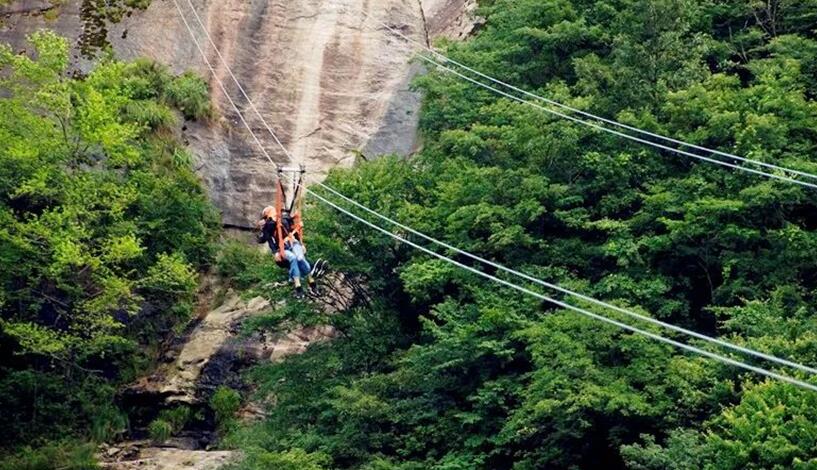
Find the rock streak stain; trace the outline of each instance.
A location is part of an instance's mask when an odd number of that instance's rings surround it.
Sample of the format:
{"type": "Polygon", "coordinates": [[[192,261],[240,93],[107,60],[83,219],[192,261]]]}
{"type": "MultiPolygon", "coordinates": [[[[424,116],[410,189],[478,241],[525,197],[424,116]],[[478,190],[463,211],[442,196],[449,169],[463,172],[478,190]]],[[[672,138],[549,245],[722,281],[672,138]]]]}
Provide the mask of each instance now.
{"type": "MultiPolygon", "coordinates": [[[[418,147],[417,129],[420,100],[416,92],[407,90],[411,78],[423,69],[411,61],[415,52],[410,44],[388,33],[378,22],[389,24],[418,41],[427,42],[427,34],[461,37],[473,22],[469,19],[476,0],[214,0],[177,0],[214,69],[269,154],[278,163],[291,163],[241,94],[193,14],[192,5],[226,61],[258,109],[293,157],[294,162],[307,165],[312,180],[322,179],[332,167],[352,165],[356,150],[369,157],[385,153],[409,155],[418,147]]],[[[148,57],[168,65],[177,73],[190,69],[208,77],[218,113],[212,123],[188,123],[185,136],[196,157],[195,165],[228,226],[251,227],[259,209],[273,198],[274,168],[255,145],[206,66],[181,19],[172,0],[154,0],[146,11],[137,11],[118,24],[107,26],[108,38],[120,59],[148,57]]],[[[25,48],[25,35],[46,26],[74,40],[73,66],[87,72],[94,64],[79,54],[78,45],[83,26],[79,18],[83,0],[63,0],[60,16],[52,21],[37,15],[14,14],[32,7],[31,1],[17,0],[0,9],[0,42],[10,42],[18,51],[25,48]]]]}

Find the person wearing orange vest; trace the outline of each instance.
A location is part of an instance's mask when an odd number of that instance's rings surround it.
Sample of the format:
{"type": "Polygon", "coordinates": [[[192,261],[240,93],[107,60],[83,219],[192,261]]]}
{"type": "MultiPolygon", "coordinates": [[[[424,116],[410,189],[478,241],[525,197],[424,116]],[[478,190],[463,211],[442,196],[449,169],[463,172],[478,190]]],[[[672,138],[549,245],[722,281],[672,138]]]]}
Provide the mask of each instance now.
{"type": "MultiPolygon", "coordinates": [[[[302,278],[306,277],[308,287],[311,291],[315,292],[315,282],[311,265],[307,259],[304,246],[298,233],[293,230],[293,222],[287,215],[281,216],[281,233],[283,237],[283,259],[280,251],[278,232],[278,223],[274,206],[269,206],[262,209],[261,218],[256,225],[259,230],[257,237],[258,243],[267,243],[275,256],[276,264],[288,264],[289,270],[289,277],[295,287],[295,296],[301,299],[304,295],[302,284],[302,278]]],[[[323,261],[319,259],[314,268],[322,268],[323,261]]]]}

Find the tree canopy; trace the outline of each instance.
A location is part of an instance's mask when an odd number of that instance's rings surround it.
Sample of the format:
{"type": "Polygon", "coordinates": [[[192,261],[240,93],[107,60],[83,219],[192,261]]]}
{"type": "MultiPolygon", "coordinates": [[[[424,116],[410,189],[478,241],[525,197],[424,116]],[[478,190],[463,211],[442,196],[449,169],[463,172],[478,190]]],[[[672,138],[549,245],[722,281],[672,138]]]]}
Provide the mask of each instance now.
{"type": "MultiPolygon", "coordinates": [[[[249,456],[240,468],[264,468],[265,462],[301,458],[304,468],[421,469],[637,468],[811,468],[817,464],[817,431],[812,414],[814,393],[696,357],[504,289],[398,243],[314,202],[311,211],[312,250],[329,256],[345,274],[370,287],[375,302],[333,320],[344,334],[280,365],[261,366],[252,373],[262,396],[275,396],[267,421],[233,437],[249,456]]],[[[465,250],[584,293],[678,325],[807,364],[817,364],[817,337],[814,333],[816,276],[814,265],[816,192],[805,188],[646,148],[566,121],[493,94],[433,68],[414,85],[425,94],[421,118],[424,148],[415,159],[384,158],[330,174],[328,184],[359,202],[465,250]]],[[[441,42],[448,55],[486,73],[552,99],[638,127],[755,159],[809,172],[817,172],[816,3],[812,1],[672,0],[488,0],[479,3],[487,22],[474,38],[463,43],[441,42]]]]}
{"type": "Polygon", "coordinates": [[[147,61],[125,63],[106,58],[89,75],[75,78],[68,73],[68,41],[47,31],[31,35],[32,56],[14,54],[8,46],[0,46],[0,264],[0,411],[5,424],[0,431],[0,445],[37,444],[42,439],[92,432],[99,439],[108,438],[104,429],[121,429],[121,418],[111,400],[114,384],[131,379],[151,354],[148,345],[157,344],[174,325],[190,316],[198,283],[197,270],[210,262],[219,219],[191,168],[191,157],[175,139],[181,115],[203,118],[210,112],[207,84],[190,73],[175,77],[164,68],[147,61]]]}

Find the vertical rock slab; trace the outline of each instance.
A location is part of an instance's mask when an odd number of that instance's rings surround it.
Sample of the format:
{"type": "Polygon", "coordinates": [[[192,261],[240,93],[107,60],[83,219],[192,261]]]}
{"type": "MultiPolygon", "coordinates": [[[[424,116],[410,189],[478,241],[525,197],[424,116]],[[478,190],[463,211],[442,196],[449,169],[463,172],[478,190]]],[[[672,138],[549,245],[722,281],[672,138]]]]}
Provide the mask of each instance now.
{"type": "MultiPolygon", "coordinates": [[[[355,149],[368,149],[373,153],[411,153],[415,146],[419,97],[407,88],[412,71],[410,46],[375,26],[379,20],[398,27],[406,34],[424,40],[425,30],[419,3],[390,0],[308,0],[296,2],[285,0],[177,0],[222,81],[265,147],[276,163],[306,164],[313,178],[322,178],[331,167],[353,164],[355,149]],[[221,53],[253,102],[293,157],[290,162],[236,86],[194,17],[191,2],[221,53]],[[373,146],[366,145],[372,138],[379,143],[373,146]]],[[[187,137],[198,158],[199,169],[228,225],[247,226],[252,223],[259,208],[272,199],[273,168],[252,141],[214,79],[210,78],[220,119],[213,123],[189,126],[187,137]]],[[[147,10],[110,29],[116,52],[125,59],[146,55],[172,66],[177,72],[191,68],[206,76],[210,76],[171,0],[155,0],[147,10]]]]}
{"type": "Polygon", "coordinates": [[[141,379],[129,387],[126,394],[133,396],[141,395],[154,396],[168,404],[180,403],[193,404],[201,398],[197,393],[202,374],[210,361],[236,336],[234,329],[240,322],[249,317],[262,314],[270,310],[270,303],[259,296],[244,302],[236,295],[232,293],[222,305],[208,313],[192,330],[179,350],[174,352],[172,362],[158,369],[152,374],[141,379]]]}
{"type": "MultiPolygon", "coordinates": [[[[388,33],[380,21],[426,44],[429,32],[435,35],[456,30],[462,21],[461,11],[475,0],[222,0],[176,0],[221,81],[275,162],[307,164],[312,179],[321,179],[331,167],[352,165],[358,150],[369,157],[389,153],[409,155],[416,149],[420,96],[408,88],[412,77],[422,69],[411,61],[415,51],[405,41],[388,33]],[[290,162],[238,90],[193,14],[195,10],[229,66],[259,110],[293,157],[290,162]]],[[[211,123],[188,123],[183,134],[196,156],[196,167],[227,224],[246,228],[252,225],[259,209],[273,198],[274,167],[256,146],[203,61],[178,12],[174,0],[154,0],[145,11],[135,10],[118,23],[104,25],[105,35],[119,58],[147,57],[170,66],[176,73],[191,69],[208,78],[218,113],[211,123]]],[[[25,48],[25,35],[42,28],[51,28],[73,41],[73,66],[87,72],[93,63],[81,56],[79,42],[98,26],[88,23],[87,12],[92,0],[63,0],[54,8],[50,0],[16,0],[0,9],[0,42],[10,43],[17,51],[25,48]]]]}
{"type": "Polygon", "coordinates": [[[427,33],[430,38],[444,37],[454,40],[463,40],[468,37],[483,23],[483,19],[476,16],[477,0],[419,0],[422,5],[426,23],[427,33]]]}

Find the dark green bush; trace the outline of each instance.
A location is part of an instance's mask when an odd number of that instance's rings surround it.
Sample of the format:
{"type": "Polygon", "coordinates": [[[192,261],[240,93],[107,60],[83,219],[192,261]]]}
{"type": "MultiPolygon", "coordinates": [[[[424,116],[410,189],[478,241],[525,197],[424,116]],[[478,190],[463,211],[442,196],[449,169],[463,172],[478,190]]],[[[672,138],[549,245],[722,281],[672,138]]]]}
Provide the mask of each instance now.
{"type": "Polygon", "coordinates": [[[261,283],[279,279],[280,269],[275,264],[273,259],[266,249],[262,251],[259,247],[251,246],[244,242],[229,240],[220,245],[215,264],[218,273],[223,277],[230,280],[238,289],[246,289],[261,283]]]}
{"type": "Polygon", "coordinates": [[[91,419],[90,436],[94,442],[109,442],[123,435],[128,430],[128,416],[113,406],[107,406],[96,411],[91,419]]]}
{"type": "Polygon", "coordinates": [[[123,114],[125,119],[148,126],[151,130],[170,129],[177,125],[176,117],[170,108],[154,101],[133,101],[124,107],[123,114]]]}
{"type": "Polygon", "coordinates": [[[150,437],[155,443],[160,444],[165,442],[172,437],[174,431],[171,423],[160,418],[158,418],[149,423],[148,430],[150,437]]]}
{"type": "Polygon", "coordinates": [[[219,386],[208,402],[215,415],[217,423],[223,425],[232,421],[235,415],[240,408],[241,404],[241,396],[237,391],[225,386],[219,386]]]}
{"type": "Polygon", "coordinates": [[[192,412],[189,407],[183,405],[161,411],[159,415],[158,419],[166,422],[170,424],[172,429],[172,433],[175,434],[181,431],[190,420],[192,417],[192,412]]]}
{"type": "Polygon", "coordinates": [[[57,469],[74,470],[94,470],[99,468],[98,462],[95,455],[97,450],[96,445],[74,441],[62,441],[49,444],[43,447],[35,448],[28,446],[23,447],[12,455],[5,457],[0,457],[0,469],[7,470],[53,470],[57,469]]]}
{"type": "Polygon", "coordinates": [[[189,119],[204,119],[212,116],[212,109],[208,87],[206,82],[199,76],[191,72],[186,72],[181,75],[172,79],[165,89],[165,96],[168,102],[182,111],[185,117],[189,119]]]}
{"type": "Polygon", "coordinates": [[[48,372],[29,369],[25,370],[0,370],[0,409],[5,423],[0,428],[0,446],[19,441],[36,444],[39,439],[61,439],[79,429],[91,429],[96,437],[107,438],[121,431],[123,423],[121,415],[112,407],[114,388],[104,380],[94,376],[87,376],[76,369],[69,378],[58,372],[48,372]]]}

